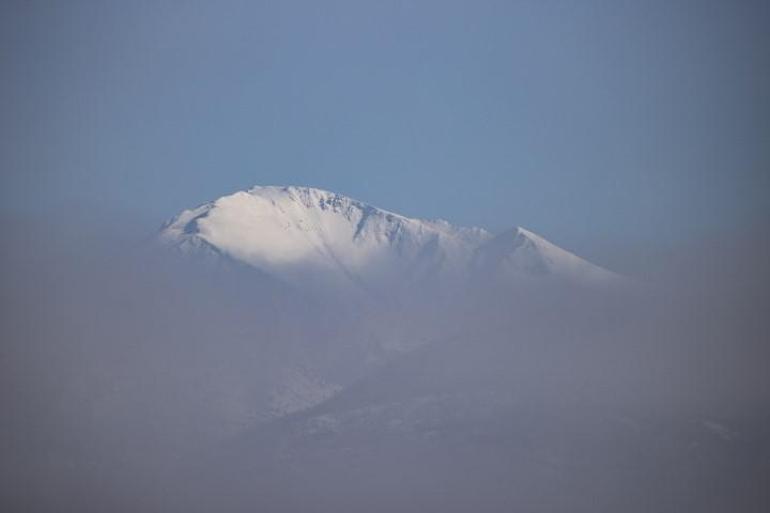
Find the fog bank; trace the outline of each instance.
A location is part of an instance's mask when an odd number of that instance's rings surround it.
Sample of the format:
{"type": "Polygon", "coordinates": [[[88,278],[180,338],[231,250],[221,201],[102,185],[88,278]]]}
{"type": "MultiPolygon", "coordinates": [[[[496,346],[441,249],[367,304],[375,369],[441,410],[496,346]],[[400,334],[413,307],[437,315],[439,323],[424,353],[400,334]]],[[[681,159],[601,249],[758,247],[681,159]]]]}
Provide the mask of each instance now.
{"type": "Polygon", "coordinates": [[[0,499],[6,511],[489,511],[512,510],[535,511],[760,511],[766,502],[763,479],[770,472],[768,345],[768,240],[760,235],[682,247],[678,255],[627,290],[609,292],[528,284],[512,288],[470,285],[452,290],[427,288],[408,298],[395,293],[363,303],[305,291],[245,267],[202,265],[158,249],[144,232],[119,225],[86,228],[72,220],[42,224],[19,219],[6,223],[2,257],[2,483],[0,499]]]}

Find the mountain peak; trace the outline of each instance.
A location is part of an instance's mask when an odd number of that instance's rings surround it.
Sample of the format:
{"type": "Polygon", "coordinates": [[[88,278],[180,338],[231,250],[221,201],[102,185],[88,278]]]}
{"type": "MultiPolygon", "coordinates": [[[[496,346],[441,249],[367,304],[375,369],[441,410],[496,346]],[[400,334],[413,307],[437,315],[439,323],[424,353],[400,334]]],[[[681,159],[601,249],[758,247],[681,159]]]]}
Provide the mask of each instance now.
{"type": "Polygon", "coordinates": [[[188,253],[204,253],[234,260],[295,283],[318,283],[373,289],[396,282],[422,283],[427,279],[445,281],[467,280],[480,271],[507,277],[552,275],[576,281],[592,280],[612,274],[585,261],[526,229],[517,227],[495,236],[483,229],[458,227],[445,221],[408,218],[324,189],[294,186],[255,186],[181,213],[166,224],[161,232],[161,240],[188,253]]]}
{"type": "Polygon", "coordinates": [[[245,191],[236,192],[235,194],[247,194],[256,197],[264,198],[276,201],[284,200],[297,202],[309,208],[318,207],[323,209],[330,208],[339,207],[343,205],[355,205],[361,207],[369,207],[369,205],[349,197],[342,194],[315,187],[301,186],[268,186],[256,185],[245,191]]]}
{"type": "Polygon", "coordinates": [[[271,198],[284,197],[303,203],[308,206],[319,205],[330,202],[341,201],[354,202],[356,201],[343,195],[319,188],[300,186],[264,186],[256,185],[244,192],[253,196],[273,197],[271,198]]]}

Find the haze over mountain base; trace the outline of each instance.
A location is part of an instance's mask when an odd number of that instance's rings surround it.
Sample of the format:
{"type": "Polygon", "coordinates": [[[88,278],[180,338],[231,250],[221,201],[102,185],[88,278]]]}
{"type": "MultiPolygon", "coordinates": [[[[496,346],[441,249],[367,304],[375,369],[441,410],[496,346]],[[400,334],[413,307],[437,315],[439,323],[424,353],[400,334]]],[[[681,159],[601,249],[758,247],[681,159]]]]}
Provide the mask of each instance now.
{"type": "Polygon", "coordinates": [[[309,286],[225,257],[223,265],[163,248],[130,244],[113,225],[88,232],[70,219],[56,228],[18,223],[7,227],[1,263],[7,269],[2,327],[5,344],[2,394],[13,415],[4,428],[2,503],[8,511],[409,511],[763,511],[767,499],[763,476],[770,470],[766,320],[767,247],[760,237],[686,252],[685,268],[673,267],[654,284],[636,290],[533,277],[458,282],[449,287],[394,282],[377,290],[309,286]]]}

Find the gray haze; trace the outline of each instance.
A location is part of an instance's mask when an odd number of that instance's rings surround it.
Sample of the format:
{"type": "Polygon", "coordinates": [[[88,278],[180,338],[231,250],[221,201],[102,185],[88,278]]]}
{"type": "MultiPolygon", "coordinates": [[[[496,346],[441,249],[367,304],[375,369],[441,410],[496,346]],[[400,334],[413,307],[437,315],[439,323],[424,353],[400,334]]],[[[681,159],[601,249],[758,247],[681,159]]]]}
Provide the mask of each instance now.
{"type": "Polygon", "coordinates": [[[770,470],[767,291],[768,240],[765,234],[683,249],[648,282],[624,292],[599,293],[562,287],[468,287],[440,297],[428,289],[406,309],[396,293],[372,305],[347,304],[344,298],[303,294],[249,268],[214,268],[158,251],[154,243],[137,241],[119,221],[99,225],[68,219],[66,223],[15,222],[6,226],[2,257],[3,422],[2,501],[5,511],[387,511],[762,511],[767,499],[764,478],[770,470]],[[299,362],[345,386],[335,397],[287,416],[271,417],[265,413],[265,393],[279,368],[299,362]],[[398,336],[419,339],[418,349],[365,364],[357,351],[394,333],[392,324],[399,324],[398,336]]]}

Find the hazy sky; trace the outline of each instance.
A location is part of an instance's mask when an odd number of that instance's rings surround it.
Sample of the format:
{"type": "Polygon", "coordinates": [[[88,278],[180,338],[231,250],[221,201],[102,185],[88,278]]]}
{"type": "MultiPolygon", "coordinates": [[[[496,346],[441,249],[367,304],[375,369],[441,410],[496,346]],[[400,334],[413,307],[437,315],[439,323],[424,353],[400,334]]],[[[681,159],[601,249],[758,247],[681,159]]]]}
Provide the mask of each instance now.
{"type": "Polygon", "coordinates": [[[3,2],[0,24],[2,132],[2,198],[4,212],[59,212],[74,205],[135,215],[152,228],[177,211],[254,184],[316,185],[412,216],[440,218],[499,230],[518,223],[592,257],[601,245],[655,245],[730,231],[768,217],[770,145],[770,3],[755,1],[495,1],[282,1],[266,2],[118,2],[3,2]]]}

